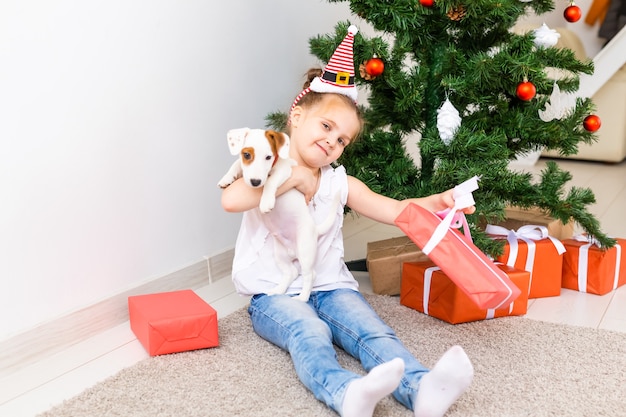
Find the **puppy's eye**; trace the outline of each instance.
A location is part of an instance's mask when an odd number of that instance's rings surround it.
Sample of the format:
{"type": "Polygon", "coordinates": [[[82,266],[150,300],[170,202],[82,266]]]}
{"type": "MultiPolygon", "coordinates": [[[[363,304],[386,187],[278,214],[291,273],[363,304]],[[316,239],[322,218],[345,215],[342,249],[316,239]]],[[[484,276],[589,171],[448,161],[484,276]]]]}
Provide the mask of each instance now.
{"type": "Polygon", "coordinates": [[[251,160],[252,158],[251,153],[247,152],[243,152],[242,155],[245,160],[251,160]]]}
{"type": "Polygon", "coordinates": [[[271,160],[273,156],[271,155],[267,155],[265,159],[267,160],[271,160]]]}

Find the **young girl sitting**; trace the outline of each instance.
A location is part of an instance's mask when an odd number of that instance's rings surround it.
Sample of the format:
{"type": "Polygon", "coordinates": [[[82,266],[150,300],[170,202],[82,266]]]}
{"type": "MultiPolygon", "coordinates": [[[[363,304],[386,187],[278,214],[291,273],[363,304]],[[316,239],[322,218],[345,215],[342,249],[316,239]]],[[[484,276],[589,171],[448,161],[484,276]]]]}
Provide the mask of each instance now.
{"type": "MultiPolygon", "coordinates": [[[[384,323],[358,291],[358,284],[343,261],[343,206],[347,204],[354,212],[385,224],[391,224],[409,203],[414,203],[434,212],[455,206],[451,190],[423,198],[399,201],[373,192],[363,182],[346,174],[345,168],[331,166],[342,154],[344,148],[357,139],[363,123],[357,106],[352,55],[352,41],[357,29],[351,26],[348,34],[322,73],[312,73],[293,105],[289,116],[290,134],[290,157],[297,161],[290,178],[279,188],[278,195],[292,188],[298,189],[309,204],[309,209],[317,224],[324,220],[333,206],[333,198],[339,191],[342,205],[336,209],[336,222],[329,232],[319,238],[314,289],[307,304],[292,298],[302,287],[301,278],[296,279],[284,295],[265,295],[280,282],[281,274],[274,261],[272,236],[259,220],[258,206],[262,190],[247,186],[240,178],[223,190],[222,205],[227,212],[243,212],[242,224],[236,244],[232,275],[238,293],[251,297],[249,311],[255,333],[289,352],[300,380],[320,400],[344,417],[363,417],[372,416],[377,403],[390,393],[417,416],[443,416],[448,409],[469,386],[473,377],[473,366],[461,347],[453,345],[439,360],[431,370],[427,369],[408,351],[389,326],[384,323]],[[342,368],[337,361],[334,344],[361,362],[368,375],[362,376],[342,368]]],[[[471,213],[474,207],[464,210],[471,213]]]]}

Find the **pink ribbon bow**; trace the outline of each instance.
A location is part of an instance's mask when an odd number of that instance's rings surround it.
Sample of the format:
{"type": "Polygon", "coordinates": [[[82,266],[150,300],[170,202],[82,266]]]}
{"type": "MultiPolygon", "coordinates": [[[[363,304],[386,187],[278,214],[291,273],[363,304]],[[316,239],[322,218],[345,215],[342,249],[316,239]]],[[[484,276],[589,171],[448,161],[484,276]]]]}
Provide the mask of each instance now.
{"type": "Polygon", "coordinates": [[[455,203],[454,208],[444,210],[436,213],[442,220],[433,233],[429,240],[422,249],[423,253],[427,255],[436,247],[445,235],[449,228],[458,228],[462,227],[466,237],[471,243],[472,239],[465,216],[461,210],[475,204],[473,197],[472,192],[478,189],[479,176],[475,176],[454,187],[453,196],[455,203]]]}

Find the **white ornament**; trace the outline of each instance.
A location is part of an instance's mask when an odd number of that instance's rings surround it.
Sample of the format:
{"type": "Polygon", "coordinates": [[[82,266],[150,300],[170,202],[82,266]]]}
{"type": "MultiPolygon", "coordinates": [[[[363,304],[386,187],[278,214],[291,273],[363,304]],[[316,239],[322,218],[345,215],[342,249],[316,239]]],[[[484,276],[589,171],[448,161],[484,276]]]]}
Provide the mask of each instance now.
{"type": "Polygon", "coordinates": [[[481,109],[479,105],[475,103],[471,103],[469,104],[468,104],[463,114],[464,117],[468,116],[480,110],[481,109]]]}
{"type": "Polygon", "coordinates": [[[576,103],[576,95],[569,93],[561,93],[558,84],[554,81],[553,90],[550,97],[550,101],[546,105],[545,110],[539,110],[538,114],[541,119],[546,122],[556,119],[561,119],[564,117],[569,115],[575,107],[576,103]]]}
{"type": "Polygon", "coordinates": [[[489,57],[492,58],[497,54],[501,52],[502,48],[501,46],[493,46],[486,52],[489,57]]]}
{"type": "Polygon", "coordinates": [[[545,23],[540,27],[533,31],[534,35],[534,44],[538,47],[551,47],[556,45],[561,35],[555,30],[549,28],[545,23]]]}
{"type": "Polygon", "coordinates": [[[461,118],[457,110],[448,99],[442,105],[437,111],[438,115],[437,118],[437,127],[439,131],[440,137],[447,146],[451,141],[458,128],[461,124],[461,118]]]}

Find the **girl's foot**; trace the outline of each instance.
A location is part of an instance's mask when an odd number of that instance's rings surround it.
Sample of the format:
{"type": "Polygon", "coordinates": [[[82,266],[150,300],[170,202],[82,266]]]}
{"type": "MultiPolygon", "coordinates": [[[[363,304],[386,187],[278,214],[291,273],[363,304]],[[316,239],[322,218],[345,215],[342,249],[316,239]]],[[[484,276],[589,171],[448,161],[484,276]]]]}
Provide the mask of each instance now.
{"type": "Polygon", "coordinates": [[[404,361],[398,357],[390,361],[374,367],[366,376],[355,380],[350,383],[347,388],[342,407],[342,417],[371,417],[377,404],[380,400],[394,391],[399,384],[404,372],[404,361]]]}
{"type": "Polygon", "coordinates": [[[473,378],[473,367],[469,359],[463,349],[459,346],[453,346],[442,356],[430,372],[421,379],[417,396],[414,412],[415,417],[442,417],[448,409],[461,395],[469,386],[473,378]]]}

